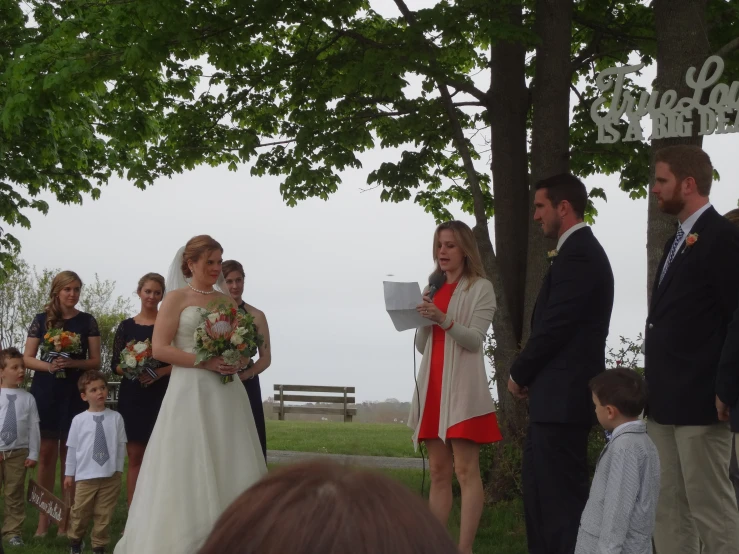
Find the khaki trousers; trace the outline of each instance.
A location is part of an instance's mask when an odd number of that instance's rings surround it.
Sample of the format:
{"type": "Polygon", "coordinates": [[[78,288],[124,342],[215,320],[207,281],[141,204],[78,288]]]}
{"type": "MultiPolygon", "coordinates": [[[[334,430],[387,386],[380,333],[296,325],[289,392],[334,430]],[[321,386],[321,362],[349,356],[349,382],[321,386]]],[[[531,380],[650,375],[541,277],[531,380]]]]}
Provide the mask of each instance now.
{"type": "Polygon", "coordinates": [[[0,453],[0,481],[3,487],[5,500],[4,519],[2,527],[2,537],[7,538],[22,535],[22,528],[25,518],[25,481],[27,469],[24,465],[28,455],[28,449],[18,449],[0,453]]]}
{"type": "Polygon", "coordinates": [[[73,542],[78,542],[85,536],[90,520],[94,522],[91,536],[92,548],[104,548],[110,543],[110,526],[121,488],[121,472],[116,472],[113,476],[106,478],[98,478],[80,481],[76,483],[75,498],[71,511],[68,533],[68,538],[73,542]]]}
{"type": "Polygon", "coordinates": [[[663,425],[648,419],[647,426],[648,434],[656,446],[660,457],[661,477],[660,495],[657,508],[654,542],[657,554],[699,554],[701,542],[703,554],[739,554],[739,512],[728,472],[732,441],[732,435],[727,424],[722,423],[704,426],[681,426],[663,425]]]}

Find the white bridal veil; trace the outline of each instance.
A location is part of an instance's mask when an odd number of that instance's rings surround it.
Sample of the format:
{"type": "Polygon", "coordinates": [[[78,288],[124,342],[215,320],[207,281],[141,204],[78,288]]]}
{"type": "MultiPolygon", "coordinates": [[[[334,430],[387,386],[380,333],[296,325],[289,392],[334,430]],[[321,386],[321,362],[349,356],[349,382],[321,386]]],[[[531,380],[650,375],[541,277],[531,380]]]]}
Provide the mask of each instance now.
{"type": "MultiPolygon", "coordinates": [[[[177,252],[169,268],[166,278],[166,290],[167,292],[188,286],[188,281],[182,270],[183,255],[185,250],[185,246],[182,246],[177,252]]],[[[215,288],[228,296],[229,294],[223,274],[221,272],[215,285],[215,288]]]]}

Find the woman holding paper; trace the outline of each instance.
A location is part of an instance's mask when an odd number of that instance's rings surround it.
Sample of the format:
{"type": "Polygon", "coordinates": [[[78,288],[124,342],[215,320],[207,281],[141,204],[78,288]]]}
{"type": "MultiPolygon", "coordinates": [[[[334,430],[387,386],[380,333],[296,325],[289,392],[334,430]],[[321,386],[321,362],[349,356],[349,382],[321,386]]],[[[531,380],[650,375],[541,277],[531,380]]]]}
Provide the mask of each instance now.
{"type": "Polygon", "coordinates": [[[489,391],[484,358],[484,340],[496,310],[496,300],[492,284],[485,278],[479,253],[471,229],[460,220],[440,224],[434,233],[433,256],[437,273],[444,275],[445,281],[437,291],[424,290],[424,302],[417,307],[419,314],[436,324],[418,329],[416,347],[423,355],[408,424],[414,431],[414,447],[423,440],[428,448],[431,479],[430,507],[435,516],[446,526],[452,504],[452,477],[455,472],[461,488],[462,502],[459,547],[461,554],[471,553],[483,506],[484,495],[479,466],[480,445],[501,440],[494,403],[489,391]]]}

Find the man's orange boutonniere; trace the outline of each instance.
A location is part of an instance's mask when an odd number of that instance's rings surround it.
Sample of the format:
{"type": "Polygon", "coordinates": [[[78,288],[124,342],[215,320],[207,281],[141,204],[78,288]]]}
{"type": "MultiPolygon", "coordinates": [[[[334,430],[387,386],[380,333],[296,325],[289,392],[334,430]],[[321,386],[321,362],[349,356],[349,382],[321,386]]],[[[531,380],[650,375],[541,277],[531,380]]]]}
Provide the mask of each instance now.
{"type": "Polygon", "coordinates": [[[686,238],[686,248],[690,248],[691,247],[698,241],[699,235],[696,233],[690,233],[686,238]]]}

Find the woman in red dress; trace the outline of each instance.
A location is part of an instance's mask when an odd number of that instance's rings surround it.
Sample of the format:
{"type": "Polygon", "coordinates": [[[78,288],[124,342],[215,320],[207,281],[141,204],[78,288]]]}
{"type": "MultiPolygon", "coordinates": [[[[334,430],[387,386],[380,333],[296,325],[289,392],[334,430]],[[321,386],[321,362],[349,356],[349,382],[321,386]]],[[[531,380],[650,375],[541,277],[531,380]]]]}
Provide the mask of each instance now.
{"type": "Polygon", "coordinates": [[[493,286],[484,276],[480,256],[471,229],[460,220],[440,224],[434,235],[433,256],[438,274],[444,274],[445,282],[431,299],[425,290],[423,303],[417,307],[419,314],[433,322],[432,326],[419,328],[415,346],[423,355],[408,425],[414,429],[414,444],[424,440],[428,451],[431,478],[430,507],[435,516],[446,526],[452,504],[452,477],[455,472],[460,485],[462,501],[459,546],[461,554],[471,553],[483,506],[484,497],[479,465],[480,445],[502,440],[495,413],[495,404],[490,394],[484,359],[484,339],[492,321],[496,306],[493,286]]]}

